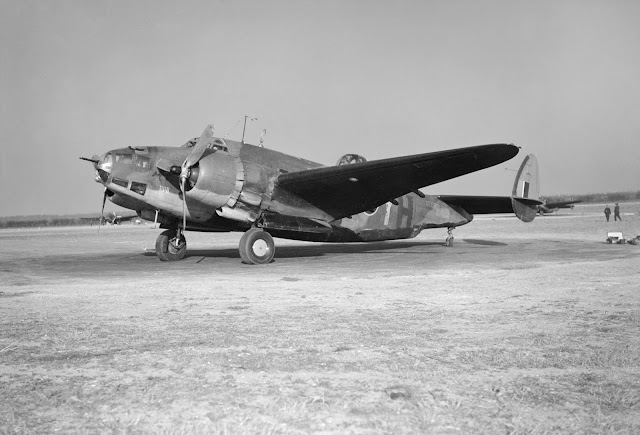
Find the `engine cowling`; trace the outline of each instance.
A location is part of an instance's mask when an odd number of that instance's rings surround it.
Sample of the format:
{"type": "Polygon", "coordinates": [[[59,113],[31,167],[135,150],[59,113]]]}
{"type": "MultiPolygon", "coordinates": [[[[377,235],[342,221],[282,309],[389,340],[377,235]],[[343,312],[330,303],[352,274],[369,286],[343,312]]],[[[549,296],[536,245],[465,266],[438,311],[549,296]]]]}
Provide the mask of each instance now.
{"type": "Polygon", "coordinates": [[[196,201],[210,208],[217,209],[227,204],[236,186],[236,174],[237,172],[235,160],[231,155],[225,152],[214,152],[202,158],[197,165],[197,179],[195,185],[186,193],[190,201],[196,201]]]}

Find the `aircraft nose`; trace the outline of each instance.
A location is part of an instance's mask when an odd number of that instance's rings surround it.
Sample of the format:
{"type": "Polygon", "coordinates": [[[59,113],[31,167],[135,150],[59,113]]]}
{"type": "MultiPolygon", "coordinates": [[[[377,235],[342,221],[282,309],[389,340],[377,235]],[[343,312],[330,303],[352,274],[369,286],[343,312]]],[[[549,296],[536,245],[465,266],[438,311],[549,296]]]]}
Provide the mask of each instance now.
{"type": "Polygon", "coordinates": [[[109,152],[101,156],[96,166],[96,181],[106,183],[113,166],[113,155],[109,152]]]}

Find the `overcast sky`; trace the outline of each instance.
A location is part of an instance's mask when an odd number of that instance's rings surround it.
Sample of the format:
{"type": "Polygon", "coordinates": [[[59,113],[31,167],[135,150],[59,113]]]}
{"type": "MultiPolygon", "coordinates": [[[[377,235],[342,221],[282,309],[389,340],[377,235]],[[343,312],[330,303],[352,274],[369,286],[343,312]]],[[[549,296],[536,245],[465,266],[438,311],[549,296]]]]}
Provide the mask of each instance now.
{"type": "Polygon", "coordinates": [[[246,141],[257,144],[261,130],[267,128],[265,146],[329,165],[348,152],[362,154],[370,160],[487,143],[514,143],[522,147],[521,154],[506,164],[424,189],[429,194],[509,195],[516,168],[527,153],[536,153],[540,164],[542,195],[640,190],[640,1],[424,1],[216,1],[190,2],[162,1],[0,1],[0,216],[99,212],[103,188],[93,181],[93,166],[77,159],[128,145],[180,145],[214,121],[217,135],[240,140],[243,114],[260,118],[247,126],[246,141]]]}

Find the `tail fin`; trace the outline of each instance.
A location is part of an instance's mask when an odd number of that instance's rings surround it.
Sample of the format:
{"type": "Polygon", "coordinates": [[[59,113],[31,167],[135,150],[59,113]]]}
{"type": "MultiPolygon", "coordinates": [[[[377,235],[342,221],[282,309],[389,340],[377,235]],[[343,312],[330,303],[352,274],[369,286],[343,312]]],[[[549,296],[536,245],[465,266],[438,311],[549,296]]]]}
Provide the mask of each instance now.
{"type": "Polygon", "coordinates": [[[525,222],[530,222],[536,217],[538,206],[543,203],[540,199],[539,193],[540,193],[538,169],[538,163],[536,158],[532,153],[525,157],[525,158],[518,171],[514,183],[511,199],[513,209],[518,218],[525,222]]]}

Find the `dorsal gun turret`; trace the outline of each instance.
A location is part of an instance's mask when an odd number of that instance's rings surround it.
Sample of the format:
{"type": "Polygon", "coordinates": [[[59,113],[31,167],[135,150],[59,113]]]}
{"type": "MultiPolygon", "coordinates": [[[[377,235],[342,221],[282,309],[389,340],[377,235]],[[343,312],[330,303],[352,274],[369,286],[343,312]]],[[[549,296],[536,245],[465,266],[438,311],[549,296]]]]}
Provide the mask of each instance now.
{"type": "Polygon", "coordinates": [[[337,166],[342,165],[359,163],[366,162],[366,158],[360,155],[356,154],[345,154],[338,160],[336,164],[337,166]]]}

